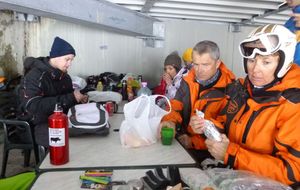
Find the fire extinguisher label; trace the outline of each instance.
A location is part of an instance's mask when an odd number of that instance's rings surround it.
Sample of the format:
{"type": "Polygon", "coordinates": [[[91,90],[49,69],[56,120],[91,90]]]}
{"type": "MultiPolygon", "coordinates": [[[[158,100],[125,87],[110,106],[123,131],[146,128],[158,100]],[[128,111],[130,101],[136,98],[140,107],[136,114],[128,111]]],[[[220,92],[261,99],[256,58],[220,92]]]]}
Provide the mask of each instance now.
{"type": "Polygon", "coordinates": [[[53,147],[58,147],[65,146],[65,129],[63,128],[49,128],[49,145],[53,147]]]}

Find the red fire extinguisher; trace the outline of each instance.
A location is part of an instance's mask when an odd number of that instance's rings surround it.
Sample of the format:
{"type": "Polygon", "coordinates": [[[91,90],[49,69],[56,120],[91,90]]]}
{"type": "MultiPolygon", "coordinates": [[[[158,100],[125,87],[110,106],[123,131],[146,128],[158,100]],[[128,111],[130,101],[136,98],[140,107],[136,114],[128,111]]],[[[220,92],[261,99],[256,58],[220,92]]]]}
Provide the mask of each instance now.
{"type": "Polygon", "coordinates": [[[68,120],[67,116],[63,113],[62,108],[57,104],[56,104],[54,112],[48,119],[49,129],[49,140],[50,160],[51,164],[57,165],[61,165],[67,163],[69,160],[69,146],[68,125],[68,120]]]}

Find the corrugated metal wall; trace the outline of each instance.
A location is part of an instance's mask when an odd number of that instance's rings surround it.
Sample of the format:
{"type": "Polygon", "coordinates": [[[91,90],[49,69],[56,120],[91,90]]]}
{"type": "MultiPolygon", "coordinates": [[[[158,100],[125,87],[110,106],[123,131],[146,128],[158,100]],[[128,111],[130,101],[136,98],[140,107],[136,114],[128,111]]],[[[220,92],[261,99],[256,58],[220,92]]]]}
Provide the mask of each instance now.
{"type": "Polygon", "coordinates": [[[120,34],[110,33],[93,28],[87,28],[87,27],[50,19],[42,18],[40,24],[36,28],[36,24],[32,24],[29,28],[29,34],[28,55],[38,56],[39,55],[48,55],[52,43],[55,36],[59,36],[72,44],[76,51],[77,55],[70,70],[70,74],[76,74],[81,76],[85,76],[94,74],[98,74],[105,71],[113,71],[118,73],[123,72],[129,72],[140,73],[138,60],[141,56],[142,41],[134,37],[121,35],[120,34]]]}
{"type": "Polygon", "coordinates": [[[110,71],[118,73],[124,73],[129,72],[137,74],[142,74],[146,80],[150,81],[150,87],[157,84],[163,71],[163,62],[165,57],[171,52],[175,50],[182,54],[185,49],[189,47],[193,47],[196,43],[202,40],[211,40],[219,44],[221,51],[221,56],[225,63],[239,76],[244,75],[242,61],[237,48],[239,43],[249,32],[251,28],[247,28],[243,27],[241,33],[233,33],[228,30],[228,24],[215,24],[196,21],[165,20],[166,28],[166,34],[164,44],[164,48],[156,48],[144,47],[144,40],[134,37],[110,32],[71,23],[45,18],[41,18],[40,22],[34,23],[15,21],[13,15],[7,12],[0,12],[0,20],[1,24],[0,29],[0,56],[4,54],[5,47],[12,46],[12,56],[16,58],[18,72],[22,72],[22,61],[25,56],[47,56],[51,47],[52,42],[55,36],[59,36],[70,42],[76,50],[77,55],[73,64],[70,70],[70,74],[84,77],[93,74],[99,74],[106,71],[110,71]]]}
{"type": "Polygon", "coordinates": [[[0,75],[2,76],[4,75],[8,78],[13,78],[18,72],[22,71],[22,65],[18,64],[22,62],[25,49],[25,24],[22,22],[17,22],[17,23],[13,21],[13,14],[8,11],[0,11],[0,75]]]}

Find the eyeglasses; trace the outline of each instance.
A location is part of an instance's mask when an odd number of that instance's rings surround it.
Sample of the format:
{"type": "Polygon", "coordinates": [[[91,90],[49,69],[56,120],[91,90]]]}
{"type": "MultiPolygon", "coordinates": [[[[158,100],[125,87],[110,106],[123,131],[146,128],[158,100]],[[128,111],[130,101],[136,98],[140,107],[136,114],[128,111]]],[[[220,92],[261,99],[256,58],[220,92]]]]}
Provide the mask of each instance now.
{"type": "Polygon", "coordinates": [[[244,58],[253,58],[257,55],[255,54],[265,55],[269,55],[275,53],[278,49],[280,45],[280,43],[278,35],[272,34],[263,34],[256,37],[244,40],[245,41],[242,41],[239,47],[241,53],[244,58]]]}

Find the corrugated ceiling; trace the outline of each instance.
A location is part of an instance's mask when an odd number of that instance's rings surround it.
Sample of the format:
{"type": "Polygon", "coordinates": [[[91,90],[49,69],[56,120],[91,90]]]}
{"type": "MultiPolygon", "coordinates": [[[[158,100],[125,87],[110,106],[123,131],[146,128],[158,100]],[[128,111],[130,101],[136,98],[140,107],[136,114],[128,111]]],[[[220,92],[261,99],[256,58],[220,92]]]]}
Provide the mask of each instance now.
{"type": "Polygon", "coordinates": [[[107,0],[113,3],[120,5],[132,10],[140,12],[159,19],[162,18],[169,18],[191,20],[197,20],[215,22],[221,22],[256,25],[272,23],[283,24],[288,20],[292,12],[290,8],[288,8],[286,4],[283,4],[284,0],[184,0],[186,1],[180,0],[107,0]]]}

